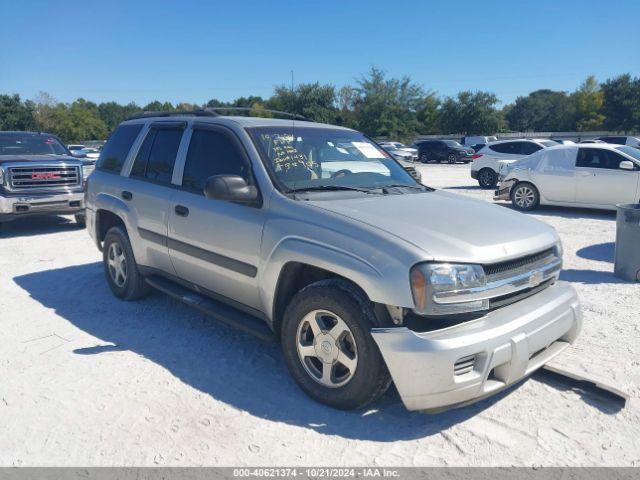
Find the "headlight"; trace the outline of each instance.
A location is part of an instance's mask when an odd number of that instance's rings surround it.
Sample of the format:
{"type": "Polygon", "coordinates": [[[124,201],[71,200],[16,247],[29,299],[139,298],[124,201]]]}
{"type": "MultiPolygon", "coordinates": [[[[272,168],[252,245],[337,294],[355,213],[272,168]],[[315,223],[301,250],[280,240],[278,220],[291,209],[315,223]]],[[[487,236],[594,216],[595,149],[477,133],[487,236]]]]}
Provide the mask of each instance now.
{"type": "Polygon", "coordinates": [[[559,237],[556,245],[554,248],[556,256],[560,259],[562,259],[563,255],[563,247],[562,242],[559,237]]]}
{"type": "Polygon", "coordinates": [[[483,288],[486,284],[486,278],[482,266],[478,265],[438,263],[423,263],[415,266],[411,269],[410,280],[416,313],[427,315],[446,315],[487,310],[489,306],[489,300],[463,301],[456,301],[456,293],[467,293],[471,289],[483,288]]]}

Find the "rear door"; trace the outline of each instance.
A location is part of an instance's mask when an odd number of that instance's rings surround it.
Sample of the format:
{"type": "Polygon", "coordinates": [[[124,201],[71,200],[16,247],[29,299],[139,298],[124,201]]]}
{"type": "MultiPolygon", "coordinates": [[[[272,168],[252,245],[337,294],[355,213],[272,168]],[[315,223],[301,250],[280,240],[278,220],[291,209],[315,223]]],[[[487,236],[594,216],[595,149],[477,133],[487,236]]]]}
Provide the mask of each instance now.
{"type": "Polygon", "coordinates": [[[151,125],[134,159],[127,181],[121,193],[122,197],[130,206],[137,220],[137,233],[144,252],[145,265],[173,274],[174,270],[170,262],[167,244],[167,233],[170,203],[177,189],[172,185],[174,166],[186,124],[182,122],[158,122],[151,125]]]}
{"type": "Polygon", "coordinates": [[[634,203],[638,182],[639,170],[623,170],[619,168],[620,162],[628,159],[609,149],[585,148],[579,148],[576,165],[576,199],[577,203],[600,205],[614,205],[618,203],[634,203]]]}
{"type": "Polygon", "coordinates": [[[253,309],[261,309],[257,277],[259,256],[265,213],[261,204],[249,205],[205,198],[203,191],[206,180],[213,175],[240,175],[250,184],[257,185],[251,171],[249,158],[241,143],[229,129],[221,126],[195,123],[192,129],[180,183],[181,187],[172,199],[169,224],[169,252],[178,276],[223,298],[253,309]]]}

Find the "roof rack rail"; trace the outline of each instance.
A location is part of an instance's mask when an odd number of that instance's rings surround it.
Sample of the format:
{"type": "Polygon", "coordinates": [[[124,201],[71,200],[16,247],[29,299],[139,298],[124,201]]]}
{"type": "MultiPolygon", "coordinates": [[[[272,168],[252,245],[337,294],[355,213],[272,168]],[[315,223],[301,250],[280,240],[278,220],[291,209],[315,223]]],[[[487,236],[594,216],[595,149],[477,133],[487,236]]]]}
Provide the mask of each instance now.
{"type": "Polygon", "coordinates": [[[130,120],[143,118],[156,117],[165,117],[185,115],[202,116],[218,116],[218,114],[210,110],[204,109],[199,109],[195,110],[190,110],[168,111],[146,111],[130,116],[125,120],[130,120]]]}
{"type": "MultiPolygon", "coordinates": [[[[312,121],[302,115],[301,115],[288,112],[270,109],[260,109],[261,112],[267,112],[280,115],[286,116],[295,119],[306,121],[312,121]]],[[[217,110],[226,111],[251,111],[255,109],[251,107],[228,107],[222,106],[220,107],[206,107],[204,110],[216,112],[217,110]]]]}

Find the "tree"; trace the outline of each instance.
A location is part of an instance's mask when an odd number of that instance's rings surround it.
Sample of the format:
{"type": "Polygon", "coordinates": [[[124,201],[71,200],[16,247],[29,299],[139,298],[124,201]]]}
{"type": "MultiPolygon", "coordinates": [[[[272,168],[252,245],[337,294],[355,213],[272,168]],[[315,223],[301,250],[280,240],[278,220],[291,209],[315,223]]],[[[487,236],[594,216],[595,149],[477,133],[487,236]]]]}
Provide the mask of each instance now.
{"type": "Polygon", "coordinates": [[[100,118],[105,124],[108,130],[109,131],[113,131],[118,124],[135,114],[142,111],[141,107],[132,102],[124,106],[112,101],[113,102],[109,102],[98,104],[98,114],[100,118]]]}
{"type": "Polygon", "coordinates": [[[508,113],[507,119],[512,130],[523,131],[571,131],[575,129],[575,106],[571,99],[565,92],[544,89],[535,91],[524,97],[518,97],[508,113]]]}
{"type": "Polygon", "coordinates": [[[0,130],[36,130],[35,113],[35,105],[31,101],[22,102],[19,95],[0,95],[0,130]]]}
{"type": "Polygon", "coordinates": [[[107,126],[99,116],[97,104],[82,99],[78,99],[69,105],[62,103],[57,104],[52,110],[52,118],[55,126],[49,131],[59,136],[66,142],[77,142],[87,140],[98,140],[106,138],[109,132],[107,126]]]}
{"type": "Polygon", "coordinates": [[[597,81],[594,76],[589,76],[572,95],[575,106],[576,118],[575,116],[576,128],[579,131],[593,131],[603,128],[605,118],[602,113],[603,99],[603,94],[597,81]]]}
{"type": "Polygon", "coordinates": [[[337,110],[335,105],[336,101],[336,96],[335,87],[331,85],[320,85],[319,82],[305,84],[300,84],[293,90],[283,85],[275,88],[274,94],[267,102],[267,107],[271,109],[278,110],[301,115],[317,122],[332,123],[335,121],[337,110]]]}
{"type": "Polygon", "coordinates": [[[424,97],[419,100],[416,112],[417,121],[419,125],[419,132],[425,134],[435,134],[441,132],[440,121],[440,111],[439,111],[441,103],[434,92],[428,92],[424,97]]]}
{"type": "Polygon", "coordinates": [[[410,77],[394,78],[386,79],[385,72],[373,66],[368,75],[361,78],[357,83],[354,109],[355,117],[355,127],[370,136],[377,137],[399,138],[404,141],[408,141],[414,138],[419,131],[420,125],[416,113],[421,104],[424,93],[422,87],[412,82],[410,77]]]}
{"type": "Polygon", "coordinates": [[[482,91],[473,92],[469,91],[462,91],[455,97],[446,97],[440,109],[440,123],[442,130],[450,133],[473,134],[492,134],[502,129],[504,123],[500,112],[496,107],[499,101],[495,94],[482,91]]]}
{"type": "Polygon", "coordinates": [[[608,80],[602,84],[603,101],[602,112],[605,117],[605,126],[611,130],[622,131],[635,131],[640,130],[640,77],[632,78],[628,73],[608,80]]]}

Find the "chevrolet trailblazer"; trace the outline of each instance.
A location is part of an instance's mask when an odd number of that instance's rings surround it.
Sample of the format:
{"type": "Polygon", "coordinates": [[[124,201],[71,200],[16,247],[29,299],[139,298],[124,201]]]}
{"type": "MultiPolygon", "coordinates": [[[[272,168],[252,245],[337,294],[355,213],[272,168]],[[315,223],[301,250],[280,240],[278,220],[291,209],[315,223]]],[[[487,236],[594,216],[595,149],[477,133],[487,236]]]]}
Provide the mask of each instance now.
{"type": "Polygon", "coordinates": [[[557,279],[562,265],[562,247],[554,229],[521,213],[422,186],[378,145],[356,130],[298,120],[218,115],[209,110],[178,114],[156,112],[139,115],[120,124],[107,142],[86,188],[87,228],[102,253],[106,281],[117,298],[132,300],[142,298],[152,286],[224,321],[261,335],[279,337],[287,366],[298,385],[315,400],[342,409],[357,408],[379,398],[393,381],[408,410],[435,410],[462,405],[494,393],[522,379],[557,355],[576,339],[581,327],[581,311],[574,287],[557,279]]]}

